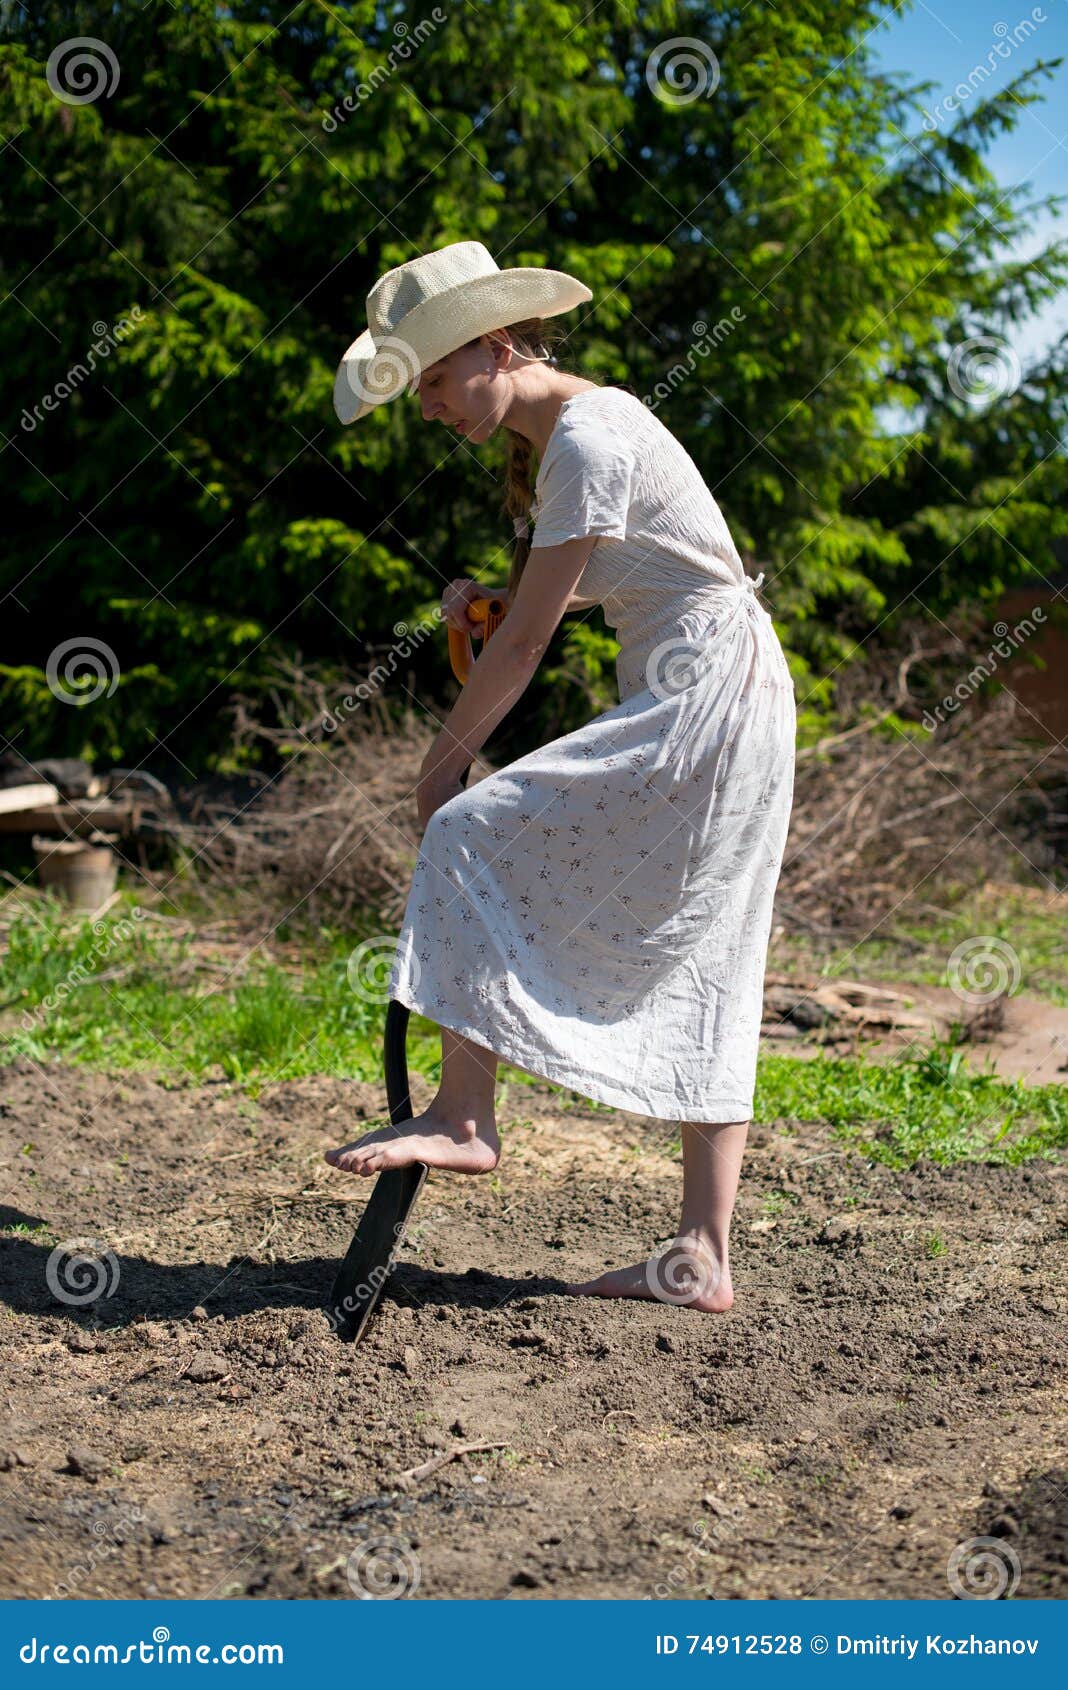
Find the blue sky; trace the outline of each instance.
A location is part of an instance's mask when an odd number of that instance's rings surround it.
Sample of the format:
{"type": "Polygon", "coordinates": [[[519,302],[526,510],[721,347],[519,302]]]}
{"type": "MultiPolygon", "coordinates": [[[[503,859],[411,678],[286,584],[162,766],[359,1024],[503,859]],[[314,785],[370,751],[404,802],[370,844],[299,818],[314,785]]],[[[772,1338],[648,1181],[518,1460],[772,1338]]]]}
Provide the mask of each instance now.
{"type": "MultiPolygon", "coordinates": [[[[1037,104],[1022,108],[1015,132],[998,137],[982,156],[1000,185],[1030,182],[1029,202],[1053,192],[1068,195],[1068,0],[1013,0],[912,0],[866,37],[866,45],[880,69],[904,72],[909,85],[926,80],[935,84],[923,101],[943,132],[954,121],[952,112],[944,117],[934,105],[981,66],[990,73],[970,98],[980,99],[1001,88],[1039,61],[1063,57],[1065,63],[1032,85],[1043,97],[1037,104]],[[1017,45],[1011,40],[1021,22],[1033,27],[1033,33],[1017,45]],[[1000,42],[1012,49],[1006,58],[991,52],[1000,42]]],[[[1024,366],[1068,330],[1068,289],[1031,318],[1012,327],[1007,334],[1024,366]]],[[[1032,232],[1016,251],[1022,256],[1038,252],[1057,233],[1068,235],[1068,201],[1057,214],[1035,218],[1032,232]]]]}

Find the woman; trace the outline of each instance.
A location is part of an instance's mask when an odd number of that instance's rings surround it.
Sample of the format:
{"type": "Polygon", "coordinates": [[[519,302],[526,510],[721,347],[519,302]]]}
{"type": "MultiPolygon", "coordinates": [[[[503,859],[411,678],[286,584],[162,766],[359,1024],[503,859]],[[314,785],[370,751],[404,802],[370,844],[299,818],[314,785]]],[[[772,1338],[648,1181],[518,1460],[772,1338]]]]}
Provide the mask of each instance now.
{"type": "MultiPolygon", "coordinates": [[[[506,618],[481,653],[423,765],[417,796],[424,833],[390,981],[390,994],[441,1025],[442,1081],[430,1106],[412,1120],[370,1132],[325,1158],[340,1170],[367,1175],[415,1161],[460,1172],[487,1173],[499,1159],[493,1099],[498,1059],[630,1112],[682,1122],[683,1190],[678,1234],[670,1251],[567,1289],[573,1294],[657,1298],[716,1313],[732,1306],[728,1234],[752,1105],[768,939],[793,794],[795,718],[793,684],[769,614],[760,606],[715,500],[682,446],[637,396],[556,369],[544,321],[592,296],[582,284],[556,271],[499,270],[480,243],[459,243],[388,273],[368,297],[369,330],[352,345],[339,372],[334,401],[344,421],[366,414],[402,373],[421,397],[422,413],[476,446],[509,430],[507,505],[517,532],[506,618]],[[465,789],[459,779],[529,683],[564,612],[600,604],[618,639],[619,706],[465,789]],[[534,496],[536,527],[529,542],[525,520],[534,496]]],[[[467,602],[487,587],[456,581],[443,595],[446,620],[467,628],[467,602]]]]}

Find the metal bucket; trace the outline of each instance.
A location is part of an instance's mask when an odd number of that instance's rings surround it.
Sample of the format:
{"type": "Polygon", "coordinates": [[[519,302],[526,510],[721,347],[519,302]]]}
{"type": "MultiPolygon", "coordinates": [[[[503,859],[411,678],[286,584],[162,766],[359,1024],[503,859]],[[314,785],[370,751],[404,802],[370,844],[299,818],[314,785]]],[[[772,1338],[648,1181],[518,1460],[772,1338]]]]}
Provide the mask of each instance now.
{"type": "Polygon", "coordinates": [[[101,907],[116,889],[118,859],[108,844],[91,843],[84,840],[51,840],[47,836],[33,835],[32,843],[40,887],[53,891],[75,909],[93,911],[101,907]]]}

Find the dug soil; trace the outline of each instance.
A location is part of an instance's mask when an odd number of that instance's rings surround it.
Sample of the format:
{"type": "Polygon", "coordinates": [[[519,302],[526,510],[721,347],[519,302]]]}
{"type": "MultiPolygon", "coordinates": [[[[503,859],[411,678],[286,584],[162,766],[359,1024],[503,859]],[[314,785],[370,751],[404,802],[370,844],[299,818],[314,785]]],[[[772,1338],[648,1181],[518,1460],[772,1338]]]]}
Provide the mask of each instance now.
{"type": "Polygon", "coordinates": [[[1051,1163],[889,1170],[839,1148],[826,1128],[777,1122],[752,1127],[735,1222],[735,1309],[715,1317],[669,1303],[568,1298],[564,1284],[643,1258],[674,1236],[681,1173],[672,1126],[608,1110],[539,1084],[501,1088],[502,1164],[490,1177],[430,1174],[386,1295],[363,1343],[341,1343],[320,1309],[370,1186],[323,1163],[322,1150],[354,1138],[385,1106],[381,1088],[318,1078],[268,1086],[254,1103],[226,1083],[185,1087],[22,1060],[0,1070],[7,1203],[0,1216],[5,1416],[0,1452],[3,1597],[632,1598],[943,1597],[997,1591],[1020,1598],[1064,1595],[1066,1462],[1061,1437],[1066,1315],[1064,1171],[1051,1163]],[[76,1257],[91,1245],[100,1259],[95,1281],[76,1257]]]}

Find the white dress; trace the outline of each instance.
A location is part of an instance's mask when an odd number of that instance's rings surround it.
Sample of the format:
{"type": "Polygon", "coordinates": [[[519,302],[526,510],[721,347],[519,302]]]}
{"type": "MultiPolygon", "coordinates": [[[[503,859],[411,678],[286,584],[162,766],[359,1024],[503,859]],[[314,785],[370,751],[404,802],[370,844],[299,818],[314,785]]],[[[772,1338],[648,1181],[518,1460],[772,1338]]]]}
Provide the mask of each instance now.
{"type": "Polygon", "coordinates": [[[600,605],[618,640],[619,705],[465,789],[434,813],[424,833],[390,977],[390,995],[522,1069],[624,1110],[665,1120],[719,1123],[751,1119],[768,939],[793,795],[795,728],[794,686],[770,617],[756,597],[717,504],[684,447],[638,398],[619,388],[585,389],[565,400],[538,470],[532,551],[586,534],[599,536],[575,592],[584,605],[600,605]]]}

